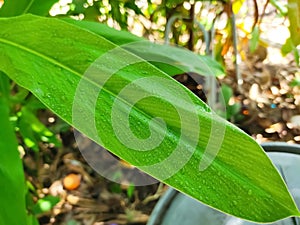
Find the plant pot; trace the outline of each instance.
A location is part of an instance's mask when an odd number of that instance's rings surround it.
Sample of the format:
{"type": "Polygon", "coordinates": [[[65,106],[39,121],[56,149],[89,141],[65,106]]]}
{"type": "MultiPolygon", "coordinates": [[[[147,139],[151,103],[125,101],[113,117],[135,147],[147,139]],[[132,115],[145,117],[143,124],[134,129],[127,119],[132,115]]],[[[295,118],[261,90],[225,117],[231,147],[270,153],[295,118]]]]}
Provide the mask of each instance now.
{"type": "MultiPolygon", "coordinates": [[[[159,201],[153,211],[147,225],[251,225],[256,224],[231,216],[227,215],[211,208],[171,188],[170,188],[159,201]]],[[[271,142],[262,144],[262,147],[269,153],[267,153],[282,175],[286,182],[290,192],[293,196],[299,209],[300,207],[300,178],[299,174],[300,170],[300,145],[292,145],[281,142],[271,142]]],[[[287,218],[271,224],[278,225],[300,225],[300,218],[287,218]]]]}

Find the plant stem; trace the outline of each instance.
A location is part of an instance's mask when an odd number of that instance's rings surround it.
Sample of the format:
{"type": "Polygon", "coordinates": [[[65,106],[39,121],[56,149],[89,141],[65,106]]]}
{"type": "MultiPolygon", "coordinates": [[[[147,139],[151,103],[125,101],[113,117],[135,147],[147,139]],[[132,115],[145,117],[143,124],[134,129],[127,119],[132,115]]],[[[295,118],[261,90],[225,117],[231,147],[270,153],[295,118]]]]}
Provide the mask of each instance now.
{"type": "Polygon", "coordinates": [[[236,75],[237,79],[238,90],[241,94],[242,92],[242,88],[243,80],[240,72],[239,65],[240,61],[240,57],[238,53],[238,47],[237,49],[238,43],[238,37],[236,27],[236,22],[235,15],[231,10],[231,20],[233,41],[235,64],[236,75]]]}

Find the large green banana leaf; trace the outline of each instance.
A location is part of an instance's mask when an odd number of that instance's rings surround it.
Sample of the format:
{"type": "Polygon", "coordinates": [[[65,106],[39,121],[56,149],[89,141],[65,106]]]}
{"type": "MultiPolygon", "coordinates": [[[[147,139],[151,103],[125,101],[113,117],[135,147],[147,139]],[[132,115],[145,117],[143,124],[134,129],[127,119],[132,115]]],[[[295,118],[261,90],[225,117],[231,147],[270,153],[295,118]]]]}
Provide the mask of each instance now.
{"type": "Polygon", "coordinates": [[[140,168],[154,177],[195,198],[202,202],[225,212],[244,219],[260,222],[269,222],[300,214],[281,177],[269,159],[260,147],[253,139],[233,125],[218,117],[197,97],[158,68],[127,50],[120,48],[100,35],[60,20],[29,15],[0,20],[0,69],[16,82],[29,90],[60,117],[119,157],[140,168]]]}

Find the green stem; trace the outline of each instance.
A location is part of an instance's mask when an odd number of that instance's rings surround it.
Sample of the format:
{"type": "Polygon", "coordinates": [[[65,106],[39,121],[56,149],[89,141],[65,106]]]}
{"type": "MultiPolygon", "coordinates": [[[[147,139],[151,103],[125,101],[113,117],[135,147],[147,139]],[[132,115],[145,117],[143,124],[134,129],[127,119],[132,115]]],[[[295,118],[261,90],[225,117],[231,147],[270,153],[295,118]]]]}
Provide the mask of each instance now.
{"type": "Polygon", "coordinates": [[[243,78],[242,78],[239,66],[240,61],[240,57],[238,51],[238,36],[236,28],[236,20],[235,15],[232,11],[231,14],[231,25],[232,29],[233,43],[235,63],[236,76],[237,78],[238,90],[241,94],[243,92],[242,88],[243,82],[243,78]]]}

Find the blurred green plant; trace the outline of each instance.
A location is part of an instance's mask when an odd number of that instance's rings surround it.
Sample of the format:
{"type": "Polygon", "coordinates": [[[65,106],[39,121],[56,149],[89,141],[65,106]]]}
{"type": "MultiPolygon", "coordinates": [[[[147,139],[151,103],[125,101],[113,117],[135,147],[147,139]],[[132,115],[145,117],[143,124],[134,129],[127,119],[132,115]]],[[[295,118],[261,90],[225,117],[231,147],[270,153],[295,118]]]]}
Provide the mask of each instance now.
{"type": "Polygon", "coordinates": [[[287,9],[287,13],[286,10],[285,9],[282,13],[282,9],[280,12],[285,16],[287,14],[287,18],[289,19],[289,28],[290,36],[286,41],[286,42],[282,47],[282,54],[285,55],[291,52],[292,52],[297,63],[297,65],[300,65],[299,56],[299,51],[296,47],[300,45],[300,34],[299,36],[300,28],[300,24],[299,20],[300,16],[300,2],[297,0],[288,0],[288,3],[286,7],[287,9]]]}
{"type": "Polygon", "coordinates": [[[38,219],[37,218],[45,213],[49,212],[60,200],[60,198],[58,197],[53,196],[49,195],[41,198],[39,198],[36,188],[33,186],[31,182],[27,181],[26,182],[26,186],[25,190],[26,194],[26,198],[27,218],[27,225],[38,225],[39,223],[38,219]],[[35,201],[33,199],[39,199],[35,201]]]}
{"type": "Polygon", "coordinates": [[[223,84],[222,83],[221,89],[222,95],[224,98],[224,103],[222,104],[226,104],[224,106],[226,109],[226,114],[224,117],[228,120],[234,123],[238,122],[243,119],[243,115],[241,115],[241,103],[239,102],[232,101],[234,96],[232,88],[227,85],[223,84]]]}

